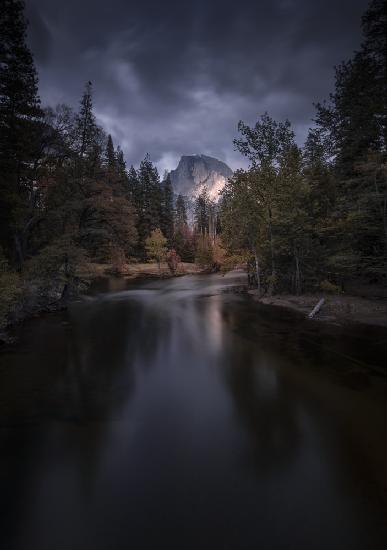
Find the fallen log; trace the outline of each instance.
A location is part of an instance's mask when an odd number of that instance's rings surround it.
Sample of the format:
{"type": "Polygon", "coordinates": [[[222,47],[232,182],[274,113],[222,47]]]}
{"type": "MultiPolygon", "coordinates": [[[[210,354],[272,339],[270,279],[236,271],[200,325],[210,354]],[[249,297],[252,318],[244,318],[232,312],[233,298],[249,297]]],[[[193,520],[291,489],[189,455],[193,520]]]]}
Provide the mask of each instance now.
{"type": "Polygon", "coordinates": [[[324,304],[325,303],[325,299],[323,298],[319,300],[319,301],[313,309],[309,314],[308,317],[309,319],[313,319],[314,317],[319,311],[324,304]]]}

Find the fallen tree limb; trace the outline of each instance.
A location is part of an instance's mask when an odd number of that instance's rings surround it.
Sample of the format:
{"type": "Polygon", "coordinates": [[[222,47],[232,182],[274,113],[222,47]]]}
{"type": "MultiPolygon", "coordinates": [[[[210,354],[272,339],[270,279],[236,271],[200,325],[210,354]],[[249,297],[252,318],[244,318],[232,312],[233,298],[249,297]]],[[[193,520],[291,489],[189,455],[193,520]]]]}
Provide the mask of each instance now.
{"type": "Polygon", "coordinates": [[[325,299],[323,298],[319,300],[319,301],[313,309],[309,314],[308,317],[309,319],[313,319],[314,317],[319,311],[325,302],[325,299]]]}

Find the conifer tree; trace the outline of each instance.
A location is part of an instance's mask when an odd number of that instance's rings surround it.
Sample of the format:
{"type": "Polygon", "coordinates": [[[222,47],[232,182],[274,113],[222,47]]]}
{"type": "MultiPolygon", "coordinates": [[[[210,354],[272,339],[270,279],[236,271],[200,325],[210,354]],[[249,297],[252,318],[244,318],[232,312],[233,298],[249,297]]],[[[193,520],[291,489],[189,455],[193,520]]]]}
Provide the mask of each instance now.
{"type": "Polygon", "coordinates": [[[25,259],[29,229],[33,222],[39,191],[34,185],[37,175],[35,170],[42,152],[43,114],[40,105],[37,86],[38,81],[31,53],[26,43],[26,34],[27,24],[23,13],[24,3],[18,0],[2,0],[0,14],[0,220],[1,242],[6,252],[20,267],[25,259]]]}
{"type": "Polygon", "coordinates": [[[202,235],[209,234],[210,204],[210,200],[206,189],[204,189],[197,198],[195,202],[194,218],[197,231],[202,235]]]}
{"type": "Polygon", "coordinates": [[[162,200],[161,223],[161,229],[164,235],[167,239],[168,245],[171,246],[173,238],[174,232],[174,206],[173,191],[171,179],[169,173],[163,183],[162,192],[162,200]]]}
{"type": "Polygon", "coordinates": [[[145,239],[149,236],[152,231],[160,227],[161,217],[161,189],[159,176],[156,168],[151,161],[148,154],[140,165],[138,173],[139,189],[139,198],[138,223],[139,245],[144,250],[145,239]]]}
{"type": "MultiPolygon", "coordinates": [[[[116,164],[116,154],[114,148],[113,141],[111,136],[109,133],[107,140],[105,155],[106,164],[109,169],[112,170],[115,168],[116,164]]],[[[121,160],[123,161],[123,156],[121,160]]]]}
{"type": "MultiPolygon", "coordinates": [[[[334,174],[337,181],[334,213],[329,226],[336,236],[341,235],[340,241],[334,247],[341,251],[331,255],[342,274],[352,271],[362,277],[384,279],[387,275],[387,226],[386,205],[387,201],[386,160],[386,131],[387,79],[386,75],[387,57],[386,18],[387,4],[386,0],[373,0],[362,20],[364,40],[361,49],[354,54],[352,59],[339,66],[336,71],[335,88],[329,103],[317,105],[316,121],[319,129],[331,141],[334,164],[334,174]]],[[[335,244],[335,238],[330,241],[335,244]]]]}
{"type": "Polygon", "coordinates": [[[85,160],[93,158],[99,152],[97,147],[100,134],[99,127],[98,129],[93,111],[92,90],[92,84],[89,80],[85,85],[85,89],[80,104],[80,110],[76,119],[76,132],[78,147],[78,152],[80,160],[85,160]]]}
{"type": "Polygon", "coordinates": [[[195,253],[195,245],[193,232],[188,225],[186,203],[184,198],[180,193],[176,200],[175,230],[173,241],[173,245],[181,259],[184,261],[190,262],[194,261],[195,253]]]}
{"type": "Polygon", "coordinates": [[[127,178],[128,190],[128,197],[130,201],[135,208],[138,213],[140,213],[141,205],[141,200],[139,182],[138,174],[136,170],[132,164],[129,170],[127,178]]]}
{"type": "Polygon", "coordinates": [[[177,197],[176,202],[176,228],[179,229],[184,228],[187,224],[187,213],[186,204],[184,198],[180,193],[177,197]]]}

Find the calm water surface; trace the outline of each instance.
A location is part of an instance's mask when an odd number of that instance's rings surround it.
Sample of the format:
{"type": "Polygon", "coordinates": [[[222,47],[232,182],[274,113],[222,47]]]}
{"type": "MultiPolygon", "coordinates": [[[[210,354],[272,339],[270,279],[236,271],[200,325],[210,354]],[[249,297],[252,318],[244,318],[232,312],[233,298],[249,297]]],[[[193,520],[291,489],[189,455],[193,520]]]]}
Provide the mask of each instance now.
{"type": "Polygon", "coordinates": [[[109,281],[86,300],[72,305],[69,311],[36,319],[19,329],[19,343],[0,354],[0,549],[26,550],[217,549],[303,549],[378,550],[387,548],[387,385],[383,370],[387,349],[387,330],[366,328],[342,329],[307,321],[290,314],[257,307],[249,298],[229,291],[241,275],[231,274],[137,283],[126,288],[122,280],[109,281]]]}

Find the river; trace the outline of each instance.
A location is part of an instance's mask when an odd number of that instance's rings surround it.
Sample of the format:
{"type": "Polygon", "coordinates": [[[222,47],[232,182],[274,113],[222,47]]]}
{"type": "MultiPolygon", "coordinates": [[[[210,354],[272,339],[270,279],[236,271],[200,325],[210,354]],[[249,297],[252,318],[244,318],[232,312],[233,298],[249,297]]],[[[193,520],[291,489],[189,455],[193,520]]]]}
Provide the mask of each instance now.
{"type": "Polygon", "coordinates": [[[258,306],[247,296],[235,291],[243,275],[236,273],[226,275],[196,276],[128,283],[117,278],[103,282],[85,299],[75,303],[65,312],[40,316],[17,329],[18,343],[3,350],[0,356],[0,489],[1,493],[0,550],[135,550],[163,548],[184,550],[305,549],[376,550],[387,549],[387,380],[383,372],[387,349],[387,330],[367,327],[343,328],[306,320],[294,314],[258,306]]]}

